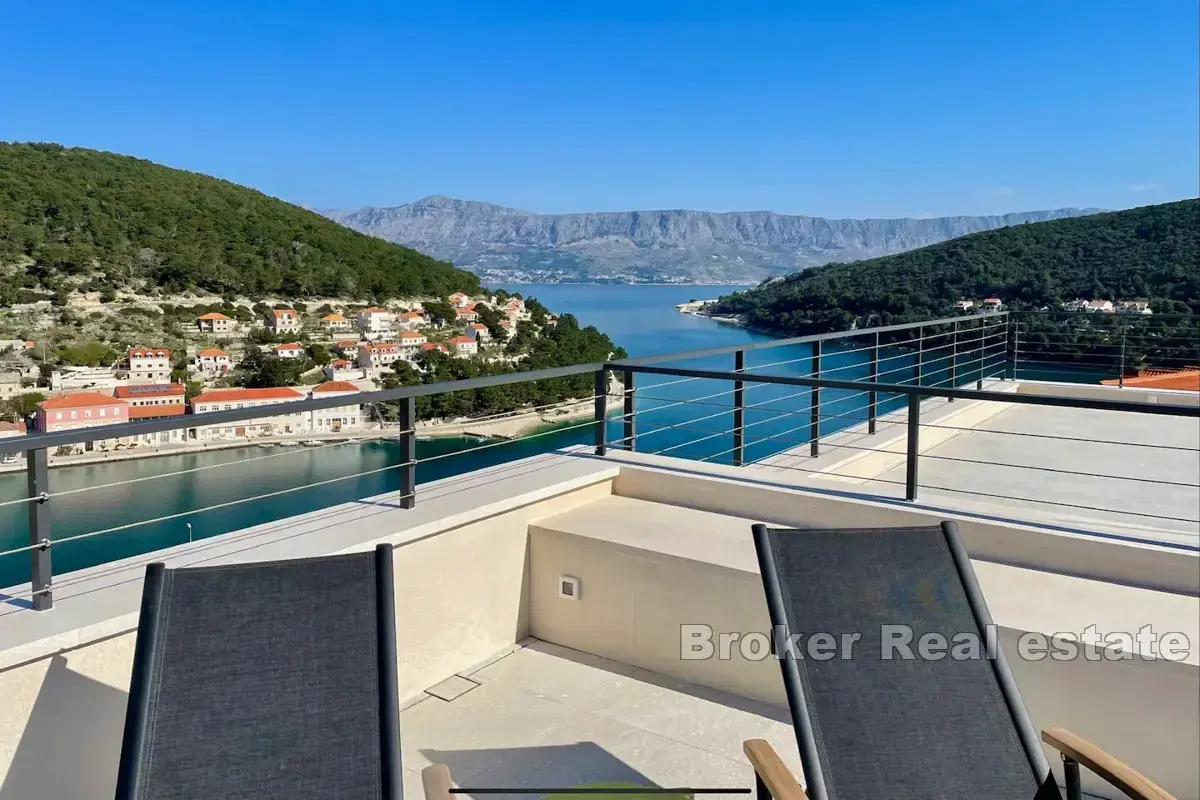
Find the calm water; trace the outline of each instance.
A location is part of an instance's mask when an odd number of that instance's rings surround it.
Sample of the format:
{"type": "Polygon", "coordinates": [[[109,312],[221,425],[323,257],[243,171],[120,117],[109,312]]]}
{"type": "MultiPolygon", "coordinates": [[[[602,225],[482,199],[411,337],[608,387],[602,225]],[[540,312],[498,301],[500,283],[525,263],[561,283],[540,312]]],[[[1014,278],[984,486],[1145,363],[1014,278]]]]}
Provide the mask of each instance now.
{"type": "MultiPolygon", "coordinates": [[[[375,495],[398,491],[398,471],[386,468],[400,462],[397,445],[384,441],[316,450],[245,448],[52,470],[52,532],[56,539],[173,515],[168,519],[55,546],[52,558],[56,574],[147,551],[375,495]],[[195,510],[373,470],[379,472],[206,511],[195,510]],[[142,480],[175,472],[184,474],[142,480]]],[[[594,324],[635,357],[750,343],[769,338],[743,329],[677,313],[673,305],[693,299],[708,299],[743,287],[527,285],[501,287],[537,297],[554,311],[575,314],[584,325],[594,324]]],[[[638,450],[729,463],[732,445],[729,383],[639,376],[638,450]]],[[[752,461],[795,446],[807,438],[810,400],[806,389],[750,384],[746,390],[746,459],[752,461]]],[[[585,427],[478,450],[479,443],[459,438],[417,442],[418,459],[456,454],[417,466],[418,484],[577,443],[591,443],[592,429],[585,427]]],[[[822,399],[822,434],[850,425],[863,418],[865,395],[825,390],[822,399]]],[[[808,345],[767,349],[747,354],[748,367],[785,361],[769,368],[775,374],[808,374],[812,366],[808,345]]],[[[866,354],[848,346],[824,354],[821,373],[850,380],[867,378],[866,354]]],[[[26,507],[0,505],[0,551],[28,543],[26,507]]],[[[902,350],[886,351],[881,381],[898,383],[912,380],[914,356],[902,350]]],[[[29,580],[29,555],[0,556],[0,588],[29,580]]],[[[0,475],[0,503],[26,495],[24,474],[0,475]]],[[[672,365],[698,369],[732,370],[732,355],[676,362],[672,365]]],[[[926,365],[926,383],[948,379],[926,365]]],[[[619,421],[609,424],[610,441],[622,435],[619,421]]],[[[881,403],[881,412],[897,407],[899,400],[881,403]]],[[[963,363],[960,374],[979,368],[979,364],[963,363]]]]}

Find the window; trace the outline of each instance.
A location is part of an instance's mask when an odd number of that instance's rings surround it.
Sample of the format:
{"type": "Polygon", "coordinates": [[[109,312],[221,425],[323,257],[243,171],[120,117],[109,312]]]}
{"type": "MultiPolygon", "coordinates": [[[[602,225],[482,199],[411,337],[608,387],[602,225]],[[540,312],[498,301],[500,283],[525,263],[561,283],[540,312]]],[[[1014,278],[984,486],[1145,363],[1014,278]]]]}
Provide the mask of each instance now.
{"type": "Polygon", "coordinates": [[[74,420],[78,418],[77,412],[73,410],[70,413],[70,417],[73,421],[74,420]]]}
{"type": "Polygon", "coordinates": [[[63,419],[63,415],[62,412],[56,412],[55,416],[56,420],[60,420],[59,421],[63,419]]]}
{"type": "Polygon", "coordinates": [[[101,417],[105,417],[106,415],[106,409],[102,407],[99,411],[99,416],[101,417]]]}

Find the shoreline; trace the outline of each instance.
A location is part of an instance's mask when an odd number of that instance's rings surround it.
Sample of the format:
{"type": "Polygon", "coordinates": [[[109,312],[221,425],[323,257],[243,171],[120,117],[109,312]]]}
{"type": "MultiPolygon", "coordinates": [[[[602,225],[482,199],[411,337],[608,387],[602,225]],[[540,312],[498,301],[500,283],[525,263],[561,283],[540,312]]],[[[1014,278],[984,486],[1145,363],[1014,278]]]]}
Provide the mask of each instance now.
{"type": "MultiPolygon", "coordinates": [[[[415,427],[416,439],[428,441],[453,438],[476,438],[488,440],[510,440],[557,426],[590,418],[594,415],[594,402],[592,398],[580,400],[569,400],[555,406],[533,410],[515,411],[505,416],[473,420],[469,418],[419,421],[415,427]]],[[[70,456],[49,455],[49,468],[84,466],[243,448],[255,448],[261,445],[279,447],[281,443],[288,442],[306,450],[300,443],[306,441],[320,441],[323,445],[395,438],[395,432],[390,425],[385,429],[378,428],[354,430],[333,434],[307,433],[284,436],[273,436],[186,443],[153,447],[149,446],[110,451],[96,451],[70,456]]],[[[609,385],[608,408],[620,408],[623,401],[623,389],[615,380],[609,385]]],[[[22,457],[16,463],[0,465],[0,475],[25,472],[25,462],[22,457]]]]}

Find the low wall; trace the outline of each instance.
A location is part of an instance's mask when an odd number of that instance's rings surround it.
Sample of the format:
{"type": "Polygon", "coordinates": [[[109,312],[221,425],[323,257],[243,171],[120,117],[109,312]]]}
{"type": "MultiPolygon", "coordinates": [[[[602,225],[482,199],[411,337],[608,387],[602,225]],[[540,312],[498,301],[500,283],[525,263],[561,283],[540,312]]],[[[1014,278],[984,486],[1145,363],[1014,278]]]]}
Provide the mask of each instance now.
{"type": "MultiPolygon", "coordinates": [[[[458,672],[464,672],[520,641],[529,634],[528,571],[528,529],[532,522],[611,494],[611,479],[602,479],[521,505],[518,497],[508,510],[446,517],[447,528],[429,531],[395,524],[391,533],[327,552],[367,551],[382,541],[394,543],[399,684],[402,701],[420,696],[425,689],[458,672]]],[[[98,623],[55,636],[56,646],[35,643],[46,652],[0,668],[0,800],[109,800],[113,797],[136,635],[137,600],[144,567],[139,565],[123,587],[136,582],[136,592],[123,591],[111,623],[98,623]]],[[[48,615],[71,613],[69,608],[54,608],[48,615]]],[[[459,495],[460,511],[469,500],[459,495]]],[[[152,554],[142,560],[160,559],[162,554],[152,554]]],[[[250,552],[242,561],[257,560],[250,552]]]]}
{"type": "Polygon", "coordinates": [[[883,527],[935,525],[946,519],[955,520],[971,558],[1194,596],[1200,594],[1200,554],[1151,545],[1113,541],[1010,523],[994,522],[898,502],[876,502],[816,491],[800,492],[772,488],[765,481],[756,486],[752,479],[721,479],[722,469],[713,467],[705,490],[698,490],[696,475],[662,469],[624,469],[613,484],[615,493],[625,496],[748,518],[767,523],[789,524],[801,527],[883,527]]]}
{"type": "Polygon", "coordinates": [[[1017,392],[1021,394],[1030,394],[1094,400],[1102,400],[1138,403],[1152,403],[1190,407],[1200,406],[1200,393],[1188,391],[1071,383],[1044,381],[1022,381],[1017,384],[1017,392]]]}
{"type": "MultiPolygon", "coordinates": [[[[703,659],[684,659],[683,625],[706,625],[719,634],[768,633],[770,621],[757,571],[725,567],[536,526],[530,536],[530,632],[536,638],[776,706],[787,706],[778,663],[773,658],[747,658],[735,641],[726,653],[703,659]],[[561,574],[579,578],[581,590],[578,600],[558,597],[557,584],[561,574]]],[[[1071,730],[1139,769],[1183,800],[1200,800],[1200,745],[1196,723],[1200,715],[1200,686],[1196,665],[1154,661],[1020,661],[1016,640],[1026,627],[1005,625],[1006,610],[995,616],[1004,647],[1035,725],[1040,729],[1057,726],[1071,730]]],[[[998,587],[994,574],[980,578],[988,597],[1023,592],[1021,585],[998,587]]],[[[1092,776],[1085,777],[1085,789],[1097,796],[1116,800],[1122,795],[1092,776]]],[[[1047,757],[1062,779],[1059,756],[1047,749],[1047,757]]],[[[1118,586],[1124,592],[1146,592],[1118,586]]]]}

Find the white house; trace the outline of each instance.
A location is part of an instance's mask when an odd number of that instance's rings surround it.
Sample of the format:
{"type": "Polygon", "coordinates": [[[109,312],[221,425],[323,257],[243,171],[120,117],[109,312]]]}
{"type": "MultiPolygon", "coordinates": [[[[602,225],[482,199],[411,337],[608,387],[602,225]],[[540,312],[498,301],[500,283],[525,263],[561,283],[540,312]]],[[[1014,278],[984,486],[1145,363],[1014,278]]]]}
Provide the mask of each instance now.
{"type": "Polygon", "coordinates": [[[305,356],[305,349],[300,343],[287,343],[274,346],[274,354],[280,358],[301,358],[305,356]]]}
{"type": "Polygon", "coordinates": [[[474,303],[469,303],[456,309],[456,318],[459,323],[468,323],[477,321],[478,317],[474,303]]]}
{"type": "Polygon", "coordinates": [[[292,309],[272,309],[266,316],[265,323],[267,328],[276,334],[281,333],[300,331],[300,322],[298,313],[292,309]]]}
{"type": "Polygon", "coordinates": [[[427,340],[425,335],[416,331],[402,331],[399,335],[399,339],[398,343],[406,357],[411,358],[427,340]]]}
{"type": "Polygon", "coordinates": [[[130,382],[136,384],[164,384],[170,382],[171,374],[170,351],[162,348],[132,348],[128,352],[130,382]]]}
{"type": "Polygon", "coordinates": [[[456,292],[448,297],[448,300],[451,305],[457,308],[462,308],[466,306],[470,303],[470,297],[464,293],[460,292],[456,292]]]}
{"type": "Polygon", "coordinates": [[[467,356],[476,354],[478,351],[478,344],[474,339],[463,336],[458,336],[450,339],[448,343],[456,356],[467,356]]]}
{"type": "Polygon", "coordinates": [[[70,366],[52,372],[50,378],[50,387],[52,392],[61,392],[85,389],[97,389],[110,391],[120,383],[114,369],[107,367],[78,367],[70,366]]]}
{"type": "Polygon", "coordinates": [[[1136,314],[1149,315],[1153,313],[1149,306],[1149,301],[1143,300],[1130,300],[1118,302],[1116,309],[1118,313],[1127,314],[1136,314]]]}
{"type": "MultiPolygon", "coordinates": [[[[338,433],[350,430],[360,430],[363,426],[361,406],[355,402],[344,406],[310,411],[310,430],[315,433],[338,433]]],[[[311,399],[357,395],[361,391],[354,384],[344,381],[329,381],[313,388],[310,394],[311,399]]]]}
{"type": "Polygon", "coordinates": [[[985,298],[981,304],[981,308],[986,311],[1000,311],[1003,307],[1003,301],[999,298],[992,297],[990,298],[985,298]]]}
{"type": "Polygon", "coordinates": [[[360,367],[367,369],[379,369],[389,367],[396,361],[404,358],[404,352],[400,345],[384,343],[368,345],[360,350],[358,361],[360,367]]]}
{"type": "Polygon", "coordinates": [[[342,381],[359,380],[365,378],[365,370],[352,361],[345,359],[334,359],[330,364],[323,368],[322,372],[326,379],[330,381],[342,381]]]}
{"type": "Polygon", "coordinates": [[[504,314],[511,320],[529,319],[531,315],[526,309],[524,301],[518,298],[512,298],[506,302],[504,309],[504,314]]]}
{"type": "Polygon", "coordinates": [[[975,304],[973,300],[962,299],[956,302],[953,307],[956,311],[968,311],[974,308],[975,304]]]}
{"type": "Polygon", "coordinates": [[[201,372],[211,375],[218,375],[228,371],[232,368],[232,360],[226,351],[214,348],[208,348],[197,352],[195,361],[197,369],[201,372]]]}
{"type": "Polygon", "coordinates": [[[1091,313],[1113,313],[1115,309],[1113,303],[1108,300],[1089,300],[1086,304],[1085,311],[1091,313]]]}
{"type": "Polygon", "coordinates": [[[393,316],[391,312],[385,309],[376,307],[368,307],[359,311],[357,315],[357,325],[359,330],[367,340],[377,340],[391,334],[392,330],[393,316]]]}
{"type": "Polygon", "coordinates": [[[414,310],[412,311],[402,312],[395,317],[395,326],[403,330],[416,330],[422,327],[429,325],[429,320],[423,312],[414,310]]]}
{"type": "Polygon", "coordinates": [[[22,377],[20,372],[4,372],[0,374],[0,400],[7,400],[17,396],[23,393],[22,382],[22,377]]]}
{"type": "Polygon", "coordinates": [[[366,343],[361,343],[349,340],[338,341],[334,345],[334,349],[345,358],[352,361],[356,361],[362,347],[365,347],[366,343]]]}
{"type": "MultiPolygon", "coordinates": [[[[304,399],[304,395],[295,389],[279,387],[252,389],[241,388],[210,390],[191,399],[191,408],[195,415],[225,410],[271,406],[304,399]]],[[[281,415],[244,420],[226,425],[195,427],[189,430],[189,438],[204,441],[302,433],[307,430],[308,415],[302,412],[287,413],[285,409],[281,415]]]]}
{"type": "Polygon", "coordinates": [[[491,335],[486,325],[479,323],[470,323],[465,326],[464,335],[475,340],[480,344],[484,344],[491,340],[491,335]]]}
{"type": "Polygon", "coordinates": [[[338,313],[332,313],[322,317],[319,321],[319,325],[322,330],[333,332],[350,330],[353,326],[350,320],[338,313]]]}
{"type": "Polygon", "coordinates": [[[229,317],[219,312],[209,312],[196,318],[196,325],[199,331],[211,333],[229,333],[235,331],[237,325],[236,321],[229,317]]]}

